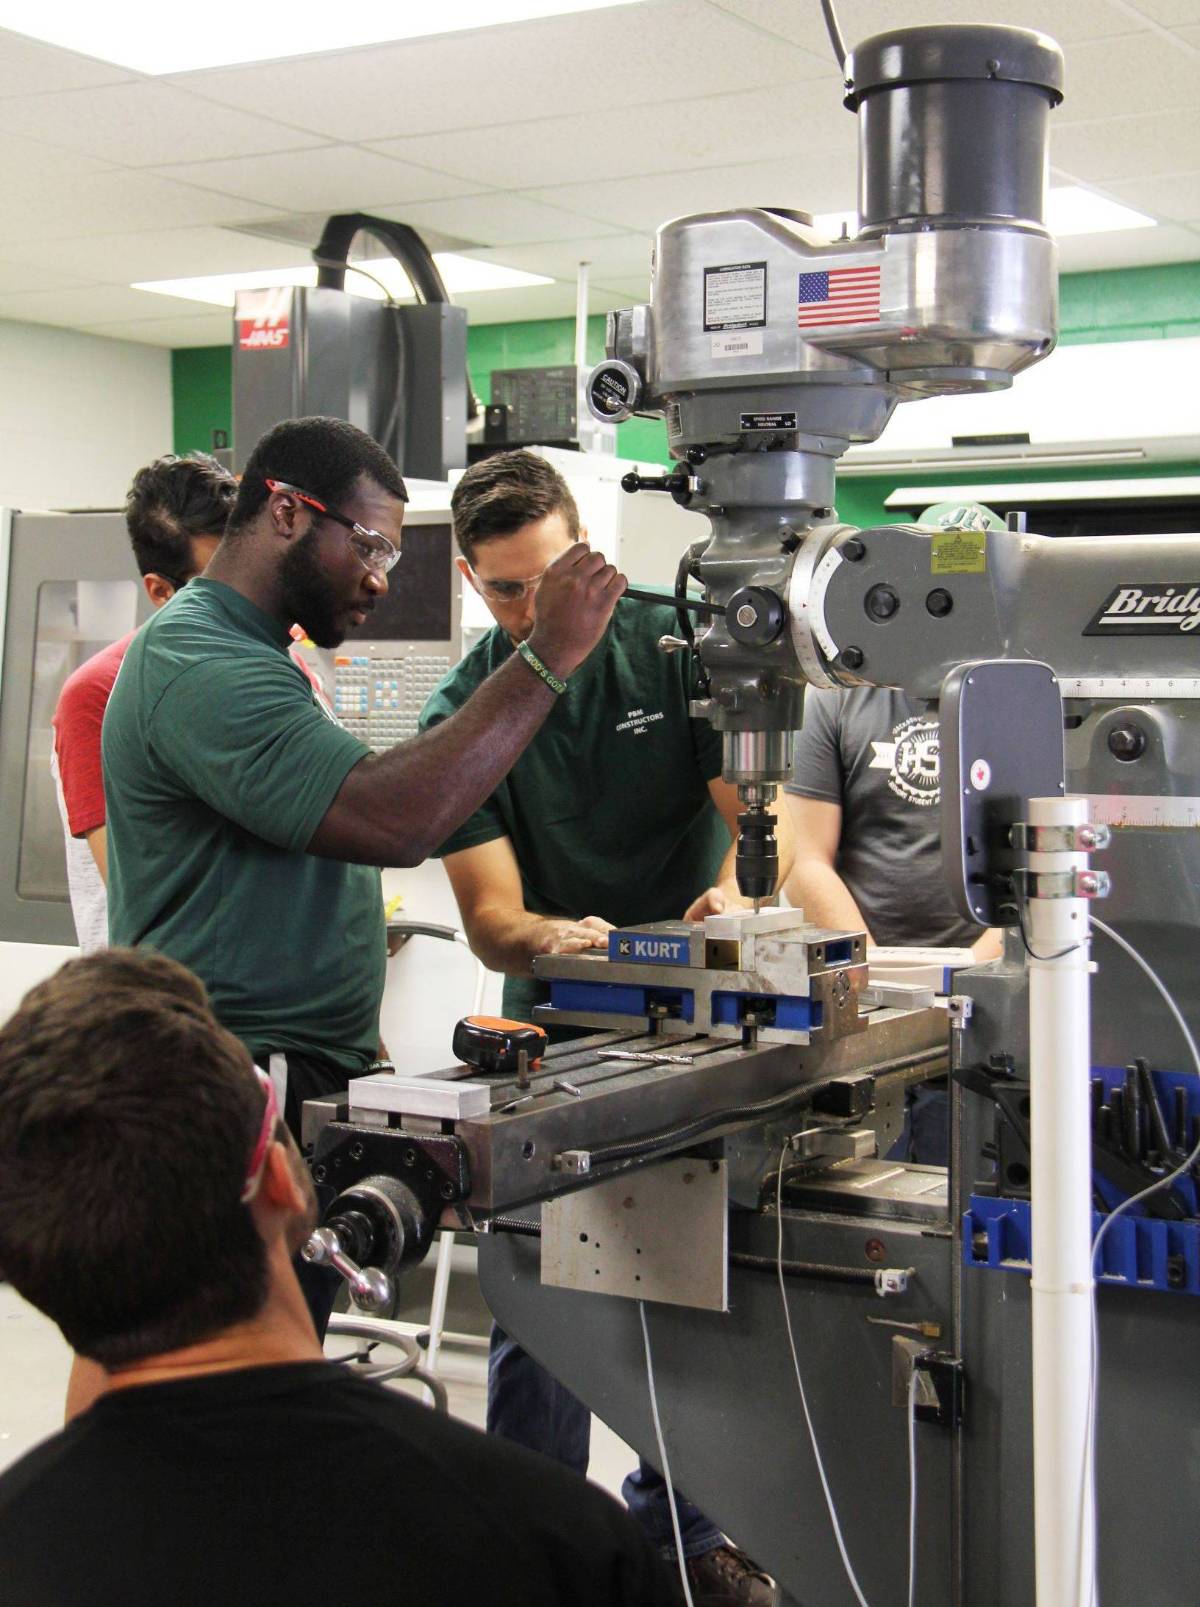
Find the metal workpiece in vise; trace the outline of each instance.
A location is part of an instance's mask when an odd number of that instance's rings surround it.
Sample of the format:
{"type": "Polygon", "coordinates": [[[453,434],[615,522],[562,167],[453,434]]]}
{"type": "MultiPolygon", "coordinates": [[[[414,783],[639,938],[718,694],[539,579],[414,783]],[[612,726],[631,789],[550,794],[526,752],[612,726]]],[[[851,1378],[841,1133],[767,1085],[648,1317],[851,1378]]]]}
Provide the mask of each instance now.
{"type": "Polygon", "coordinates": [[[805,214],[783,209],[742,209],[678,218],[658,230],[651,302],[608,315],[606,358],[589,376],[588,401],[596,418],[662,417],[677,469],[658,484],[709,518],[712,534],[697,563],[707,597],[726,607],[696,639],[710,692],[702,710],[726,739],[724,777],[746,788],[737,870],[740,889],[754,900],[769,896],[770,829],[761,817],[791,764],[791,734],[801,723],[802,687],[931,682],[933,697],[945,674],[925,675],[929,630],[942,625],[950,663],[975,655],[983,616],[987,640],[1001,635],[988,585],[960,555],[931,568],[930,532],[909,533],[883,553],[881,530],[866,538],[834,518],[835,465],[850,444],[876,440],[899,402],[996,389],[1054,348],[1057,330],[1057,255],[1044,221],[1049,110],[1062,99],[1062,52],[1041,33],[998,26],[948,26],[893,31],[864,41],[846,60],[846,104],[858,120],[861,233],[854,239],[826,240],[805,214]]]}

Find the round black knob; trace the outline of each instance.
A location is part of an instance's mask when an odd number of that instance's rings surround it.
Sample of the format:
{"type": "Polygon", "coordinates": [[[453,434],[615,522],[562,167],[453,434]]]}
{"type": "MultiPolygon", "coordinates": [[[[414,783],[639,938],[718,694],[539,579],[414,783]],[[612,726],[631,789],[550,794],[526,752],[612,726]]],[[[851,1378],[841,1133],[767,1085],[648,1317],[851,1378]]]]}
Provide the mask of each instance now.
{"type": "Polygon", "coordinates": [[[1113,727],[1108,734],[1107,742],[1110,753],[1121,762],[1132,762],[1140,758],[1144,752],[1147,744],[1146,734],[1140,726],[1132,723],[1127,723],[1113,727]]]}
{"type": "Polygon", "coordinates": [[[865,555],[866,549],[864,544],[858,537],[851,537],[842,543],[838,550],[844,559],[851,562],[859,562],[865,555]]]}
{"type": "Polygon", "coordinates": [[[861,648],[852,645],[845,648],[839,653],[839,661],[844,668],[851,671],[856,671],[861,668],[865,660],[865,656],[861,648]]]}
{"type": "Polygon", "coordinates": [[[877,622],[883,622],[892,618],[900,608],[900,598],[890,585],[880,584],[869,589],[864,600],[864,604],[868,617],[877,622]]]}
{"type": "Polygon", "coordinates": [[[686,458],[689,464],[696,466],[702,465],[707,459],[707,451],[705,447],[701,445],[697,445],[689,448],[686,453],[686,458]]]}
{"type": "Polygon", "coordinates": [[[767,587],[743,587],[730,598],[725,611],[726,624],[731,636],[746,645],[765,646],[777,639],[783,629],[786,613],[781,598],[767,587]]]}
{"type": "Polygon", "coordinates": [[[954,606],[953,598],[949,592],[941,588],[935,588],[926,596],[925,605],[929,614],[935,618],[944,618],[950,614],[954,606]]]}

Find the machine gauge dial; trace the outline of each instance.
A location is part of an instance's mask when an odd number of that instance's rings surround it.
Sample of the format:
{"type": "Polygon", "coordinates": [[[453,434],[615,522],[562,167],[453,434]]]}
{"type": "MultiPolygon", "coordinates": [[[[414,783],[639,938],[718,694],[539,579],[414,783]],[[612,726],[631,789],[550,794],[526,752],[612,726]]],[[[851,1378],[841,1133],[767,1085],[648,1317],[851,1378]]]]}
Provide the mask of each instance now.
{"type": "Polygon", "coordinates": [[[621,422],[631,417],[639,404],[642,392],[641,375],[628,363],[619,359],[609,359],[596,367],[588,378],[587,397],[590,410],[595,417],[604,422],[621,422]]]}

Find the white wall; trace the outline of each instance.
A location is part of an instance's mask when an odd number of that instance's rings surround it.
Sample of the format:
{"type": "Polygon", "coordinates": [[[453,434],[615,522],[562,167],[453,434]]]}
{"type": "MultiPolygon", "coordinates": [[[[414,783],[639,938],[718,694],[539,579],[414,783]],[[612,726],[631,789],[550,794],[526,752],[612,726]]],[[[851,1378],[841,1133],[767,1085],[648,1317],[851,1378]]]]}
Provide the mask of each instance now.
{"type": "Polygon", "coordinates": [[[24,509],[121,506],[133,471],[172,447],[173,421],[169,350],[46,326],[0,321],[0,504],[24,509]]]}

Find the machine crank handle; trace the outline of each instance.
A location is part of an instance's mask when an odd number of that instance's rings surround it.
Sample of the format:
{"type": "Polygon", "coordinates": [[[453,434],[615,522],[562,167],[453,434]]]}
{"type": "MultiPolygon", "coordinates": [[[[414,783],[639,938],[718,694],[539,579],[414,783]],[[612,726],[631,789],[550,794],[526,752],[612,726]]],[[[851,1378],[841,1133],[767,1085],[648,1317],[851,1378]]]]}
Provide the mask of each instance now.
{"type": "Polygon", "coordinates": [[[725,616],[726,611],[725,605],[711,603],[698,599],[675,595],[665,595],[635,588],[627,587],[621,595],[632,600],[688,610],[711,617],[725,616]]]}
{"type": "Polygon", "coordinates": [[[355,1304],[367,1312],[379,1312],[389,1308],[393,1299],[391,1279],[381,1269],[374,1267],[361,1267],[347,1255],[337,1231],[330,1227],[318,1227],[311,1235],[301,1250],[302,1257],[311,1264],[332,1267],[345,1279],[355,1304]]]}

